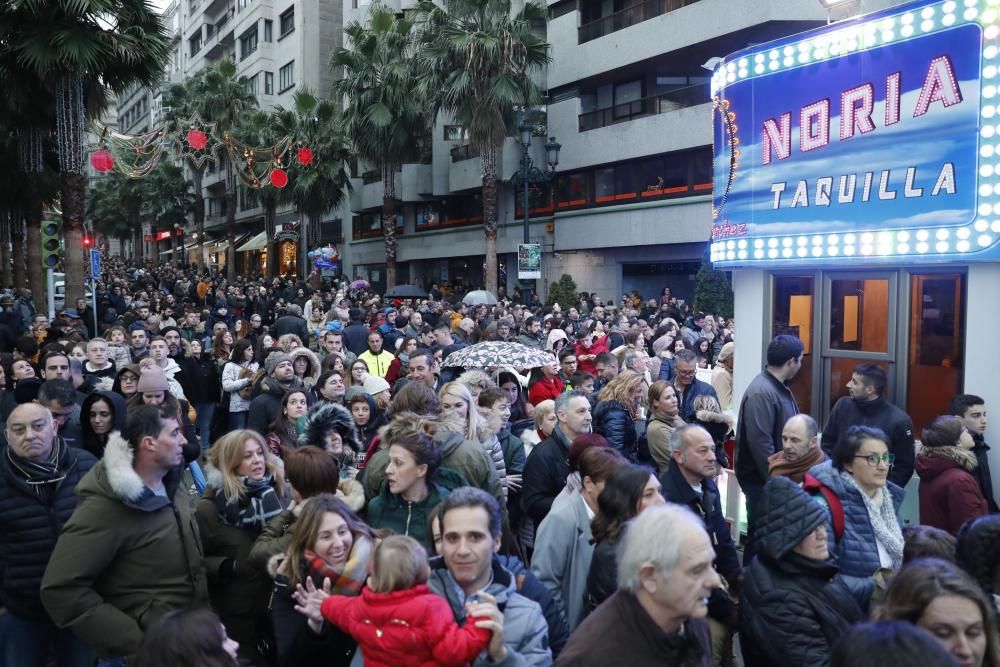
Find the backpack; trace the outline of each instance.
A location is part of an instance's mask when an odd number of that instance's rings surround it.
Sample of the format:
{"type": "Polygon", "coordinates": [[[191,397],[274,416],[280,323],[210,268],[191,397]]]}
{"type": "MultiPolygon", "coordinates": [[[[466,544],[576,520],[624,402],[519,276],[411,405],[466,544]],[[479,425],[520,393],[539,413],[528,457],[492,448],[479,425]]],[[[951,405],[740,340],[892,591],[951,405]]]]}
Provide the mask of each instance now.
{"type": "Polygon", "coordinates": [[[803,480],[802,487],[805,491],[811,495],[821,495],[826,502],[830,512],[834,531],[835,541],[839,543],[844,533],[845,523],[845,517],[842,503],[837,495],[828,487],[824,485],[811,475],[806,474],[803,480]]]}

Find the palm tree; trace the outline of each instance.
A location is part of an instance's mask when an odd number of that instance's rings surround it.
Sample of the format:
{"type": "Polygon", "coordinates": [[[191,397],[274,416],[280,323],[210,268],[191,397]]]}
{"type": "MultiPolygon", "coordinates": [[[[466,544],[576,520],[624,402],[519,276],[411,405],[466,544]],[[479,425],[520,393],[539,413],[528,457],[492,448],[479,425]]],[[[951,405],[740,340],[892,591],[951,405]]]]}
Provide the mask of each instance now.
{"type": "Polygon", "coordinates": [[[369,28],[356,21],[344,28],[349,47],[337,49],[330,61],[335,68],[343,68],[343,75],[336,84],[336,90],[346,98],[344,114],[346,135],[351,138],[357,157],[377,166],[382,177],[383,189],[382,226],[385,247],[387,288],[396,284],[396,254],[395,221],[398,203],[394,175],[402,163],[418,156],[418,139],[426,133],[430,117],[418,98],[413,67],[414,45],[413,23],[408,20],[397,18],[393,11],[380,4],[372,4],[368,14],[369,28]]]}
{"type": "MultiPolygon", "coordinates": [[[[161,161],[151,173],[142,181],[143,211],[145,217],[152,219],[154,235],[158,229],[171,229],[171,246],[176,247],[176,236],[172,231],[177,227],[183,228],[187,221],[187,215],[194,207],[194,197],[191,192],[191,182],[185,179],[182,168],[167,161],[161,161]]],[[[158,243],[154,243],[154,262],[158,261],[158,243]]]]}
{"type": "MultiPolygon", "coordinates": [[[[118,239],[123,247],[130,238],[134,244],[135,259],[141,259],[141,211],[142,199],[140,182],[128,179],[117,171],[112,171],[98,181],[90,191],[87,201],[87,216],[96,231],[106,237],[118,239]]],[[[124,257],[129,255],[123,251],[124,257]]]]}
{"type": "Polygon", "coordinates": [[[83,295],[84,261],[82,241],[86,194],[85,126],[88,110],[93,115],[103,105],[105,89],[120,93],[133,83],[150,86],[159,80],[168,57],[168,36],[160,17],[146,0],[8,0],[0,20],[13,20],[18,29],[10,34],[12,51],[21,65],[45,82],[55,95],[55,112],[62,196],[63,230],[66,247],[66,298],[70,301],[83,295]]]}
{"type": "Polygon", "coordinates": [[[545,23],[545,9],[529,0],[517,14],[513,13],[511,0],[449,0],[446,10],[426,0],[419,7],[423,21],[417,58],[422,90],[430,101],[433,111],[447,113],[468,132],[470,144],[479,150],[482,157],[482,195],[486,248],[486,289],[496,294],[498,274],[496,252],[497,222],[497,154],[504,140],[514,130],[516,108],[539,103],[542,95],[531,74],[550,62],[548,43],[536,34],[532,26],[545,23]]]}
{"type": "MultiPolygon", "coordinates": [[[[195,85],[195,90],[200,98],[198,103],[204,112],[202,116],[205,120],[214,121],[220,135],[233,132],[237,126],[241,115],[246,111],[257,107],[257,98],[248,90],[245,77],[237,76],[237,67],[231,60],[222,60],[218,63],[202,71],[199,76],[195,85]]],[[[235,221],[237,200],[237,180],[232,159],[228,155],[225,160],[226,170],[226,224],[229,246],[227,256],[227,276],[230,282],[236,280],[235,251],[236,225],[235,221]]]]}

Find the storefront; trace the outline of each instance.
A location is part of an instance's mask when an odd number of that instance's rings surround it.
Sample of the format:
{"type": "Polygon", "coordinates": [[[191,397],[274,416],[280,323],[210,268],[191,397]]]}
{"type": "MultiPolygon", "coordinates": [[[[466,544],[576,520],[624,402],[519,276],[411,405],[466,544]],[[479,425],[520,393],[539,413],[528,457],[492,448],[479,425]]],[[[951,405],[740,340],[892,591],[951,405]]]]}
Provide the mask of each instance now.
{"type": "MultiPolygon", "coordinates": [[[[877,363],[889,372],[888,398],[912,415],[917,438],[922,427],[945,409],[955,392],[975,393],[1000,410],[1000,361],[991,342],[1000,316],[1000,151],[997,106],[1000,59],[998,13],[992,0],[940,1],[923,0],[744,50],[726,58],[715,71],[711,85],[716,109],[712,257],[716,267],[733,271],[738,339],[735,382],[738,395],[761,369],[766,344],[774,334],[794,333],[806,344],[803,367],[793,384],[800,408],[823,423],[858,362],[877,363]]],[[[1000,423],[994,422],[986,441],[1000,442],[1000,423]]],[[[992,459],[994,475],[1000,474],[1000,456],[992,459]]]]}

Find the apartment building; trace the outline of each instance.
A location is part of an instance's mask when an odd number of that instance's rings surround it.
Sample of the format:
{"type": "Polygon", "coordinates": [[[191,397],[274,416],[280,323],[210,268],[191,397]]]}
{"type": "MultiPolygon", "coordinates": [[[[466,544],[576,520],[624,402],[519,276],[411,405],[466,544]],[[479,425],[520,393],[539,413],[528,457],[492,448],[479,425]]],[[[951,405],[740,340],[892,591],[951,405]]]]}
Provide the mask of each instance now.
{"type": "MultiPolygon", "coordinates": [[[[652,297],[668,284],[679,298],[692,298],[695,274],[711,233],[712,109],[706,63],[746,46],[815,27],[829,18],[818,0],[548,0],[547,38],[552,46],[552,61],[543,75],[543,88],[547,90],[547,133],[562,144],[556,178],[548,187],[536,189],[529,197],[530,239],[543,246],[542,291],[565,272],[580,286],[608,299],[634,289],[652,297]]],[[[463,128],[439,120],[434,129],[433,151],[424,164],[404,165],[397,175],[404,205],[398,223],[399,281],[460,281],[474,285],[483,284],[484,244],[479,196],[481,160],[463,137],[463,128]]],[[[351,202],[353,215],[346,255],[349,273],[380,283],[385,278],[379,215],[382,186],[377,173],[362,174],[351,202]]],[[[509,183],[521,163],[521,143],[513,136],[506,141],[497,166],[502,181],[498,238],[501,283],[512,289],[517,280],[516,251],[523,239],[522,198],[509,183]]],[[[535,136],[530,149],[535,166],[544,167],[546,136],[535,136]]],[[[345,0],[346,17],[353,0],[345,0]]]]}

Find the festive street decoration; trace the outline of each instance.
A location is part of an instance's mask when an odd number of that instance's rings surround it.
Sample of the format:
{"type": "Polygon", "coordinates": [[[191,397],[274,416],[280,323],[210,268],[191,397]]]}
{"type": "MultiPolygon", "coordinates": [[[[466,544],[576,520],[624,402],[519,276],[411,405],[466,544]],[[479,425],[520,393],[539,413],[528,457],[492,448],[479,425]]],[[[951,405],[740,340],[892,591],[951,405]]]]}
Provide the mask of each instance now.
{"type": "Polygon", "coordinates": [[[114,159],[108,150],[98,150],[91,155],[91,163],[95,170],[102,173],[109,171],[114,167],[114,159]]]}
{"type": "Polygon", "coordinates": [[[287,174],[284,170],[284,158],[292,144],[292,137],[286,137],[270,147],[262,148],[247,146],[243,144],[227,132],[223,138],[228,154],[237,174],[243,183],[249,187],[261,189],[267,183],[280,188],[287,185],[288,179],[287,174]]]}
{"type": "Polygon", "coordinates": [[[339,252],[335,244],[329,246],[317,248],[308,252],[307,256],[312,262],[315,268],[320,269],[334,269],[337,265],[336,263],[339,258],[339,252]]]}
{"type": "Polygon", "coordinates": [[[217,123],[204,121],[197,112],[191,116],[177,120],[179,130],[173,138],[174,143],[179,157],[190,160],[196,169],[201,169],[207,161],[217,163],[221,143],[217,135],[217,123]]]}
{"type": "Polygon", "coordinates": [[[152,172],[162,156],[164,131],[161,127],[148,133],[132,135],[120,133],[100,123],[94,123],[93,132],[99,137],[96,145],[92,144],[91,164],[98,172],[107,172],[113,167],[128,178],[141,178],[152,172]]]}
{"type": "Polygon", "coordinates": [[[309,166],[312,164],[314,157],[312,150],[305,146],[301,146],[297,152],[297,159],[300,165],[305,166],[309,166]]]}
{"type": "Polygon", "coordinates": [[[270,175],[270,184],[280,189],[285,187],[288,182],[288,178],[287,174],[284,170],[279,168],[272,171],[270,175]]]}

